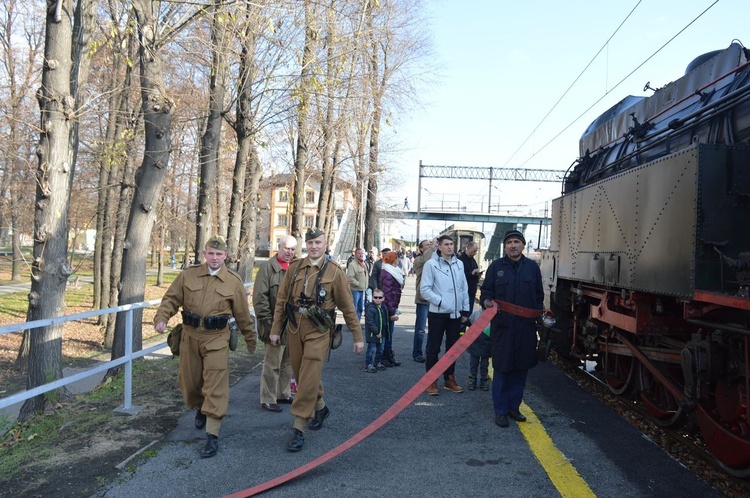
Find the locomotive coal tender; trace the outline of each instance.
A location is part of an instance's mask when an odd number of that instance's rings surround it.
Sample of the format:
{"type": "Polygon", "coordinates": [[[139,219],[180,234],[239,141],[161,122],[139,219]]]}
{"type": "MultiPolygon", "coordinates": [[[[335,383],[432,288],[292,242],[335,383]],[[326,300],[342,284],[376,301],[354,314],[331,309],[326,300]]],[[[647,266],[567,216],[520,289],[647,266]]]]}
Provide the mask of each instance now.
{"type": "Polygon", "coordinates": [[[596,119],[580,138],[580,157],[565,174],[562,196],[553,201],[551,248],[542,255],[542,273],[560,330],[554,344],[560,354],[581,361],[593,361],[612,392],[619,394],[634,389],[648,413],[664,427],[695,420],[710,451],[728,472],[742,477],[750,474],[750,214],[750,51],[735,41],[728,48],[702,55],[689,64],[684,76],[645,97],[627,97],[596,119]]]}

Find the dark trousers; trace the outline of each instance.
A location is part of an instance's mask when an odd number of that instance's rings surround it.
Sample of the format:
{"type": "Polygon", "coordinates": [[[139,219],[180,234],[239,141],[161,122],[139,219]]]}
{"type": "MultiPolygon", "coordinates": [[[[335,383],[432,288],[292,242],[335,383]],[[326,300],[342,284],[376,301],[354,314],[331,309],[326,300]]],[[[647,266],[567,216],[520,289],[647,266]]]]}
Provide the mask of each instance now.
{"type": "Polygon", "coordinates": [[[508,372],[498,372],[496,369],[493,374],[492,392],[494,409],[496,415],[506,415],[510,411],[518,412],[522,400],[526,382],[528,370],[512,370],[508,372]]]}
{"type": "MultiPolygon", "coordinates": [[[[437,363],[441,348],[444,335],[445,337],[445,349],[446,353],[460,338],[461,322],[461,318],[451,319],[449,313],[437,313],[429,312],[428,317],[428,329],[429,329],[426,352],[426,370],[428,371],[437,363]]],[[[448,379],[448,375],[454,375],[455,365],[454,361],[444,373],[444,379],[448,379]]]]}

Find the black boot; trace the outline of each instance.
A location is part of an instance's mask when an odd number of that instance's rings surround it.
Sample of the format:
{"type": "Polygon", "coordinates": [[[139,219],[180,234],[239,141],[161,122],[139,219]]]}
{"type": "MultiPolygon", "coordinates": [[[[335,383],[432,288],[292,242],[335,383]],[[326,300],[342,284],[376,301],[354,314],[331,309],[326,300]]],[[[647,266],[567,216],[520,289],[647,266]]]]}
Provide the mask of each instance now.
{"type": "Polygon", "coordinates": [[[389,359],[393,367],[396,367],[401,365],[401,363],[396,360],[395,357],[393,350],[390,350],[389,353],[389,359]]]}
{"type": "Polygon", "coordinates": [[[195,427],[200,430],[204,428],[205,428],[206,424],[207,416],[201,412],[200,408],[199,407],[196,411],[194,422],[195,427]]]}
{"type": "Polygon", "coordinates": [[[313,430],[319,430],[323,425],[323,421],[330,415],[330,411],[326,405],[321,410],[317,410],[314,415],[314,418],[308,422],[308,429],[313,430]]]}
{"type": "Polygon", "coordinates": [[[299,451],[303,448],[304,444],[304,433],[294,427],[292,433],[292,437],[287,445],[287,450],[291,452],[295,452],[299,451]]]}
{"type": "Polygon", "coordinates": [[[394,367],[395,365],[391,362],[390,355],[390,351],[384,351],[381,360],[381,364],[385,366],[386,367],[394,367]]]}
{"type": "Polygon", "coordinates": [[[216,455],[218,448],[218,437],[212,434],[207,434],[207,441],[200,455],[201,458],[210,458],[216,455]]]}

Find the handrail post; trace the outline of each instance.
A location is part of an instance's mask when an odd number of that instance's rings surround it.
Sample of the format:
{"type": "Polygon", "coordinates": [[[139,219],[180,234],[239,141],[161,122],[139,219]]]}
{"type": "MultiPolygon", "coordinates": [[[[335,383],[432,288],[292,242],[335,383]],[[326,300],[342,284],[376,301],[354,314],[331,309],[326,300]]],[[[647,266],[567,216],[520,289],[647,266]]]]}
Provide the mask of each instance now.
{"type": "Polygon", "coordinates": [[[132,405],[132,368],[133,360],[132,356],[133,350],[133,309],[128,309],[125,313],[125,357],[129,360],[125,363],[124,382],[124,404],[114,410],[116,414],[133,415],[138,414],[143,408],[132,405]]]}

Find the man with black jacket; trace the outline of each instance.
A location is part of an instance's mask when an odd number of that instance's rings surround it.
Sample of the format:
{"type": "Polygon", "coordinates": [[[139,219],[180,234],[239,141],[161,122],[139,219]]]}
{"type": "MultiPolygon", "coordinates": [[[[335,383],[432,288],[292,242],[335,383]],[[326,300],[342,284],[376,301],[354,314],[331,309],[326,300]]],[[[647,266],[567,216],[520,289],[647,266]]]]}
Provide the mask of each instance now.
{"type": "Polygon", "coordinates": [[[467,281],[470,311],[472,311],[475,303],[479,280],[481,276],[482,272],[478,267],[478,264],[474,257],[478,251],[478,243],[471,241],[466,244],[464,251],[457,258],[463,263],[465,276],[467,281]]]}

